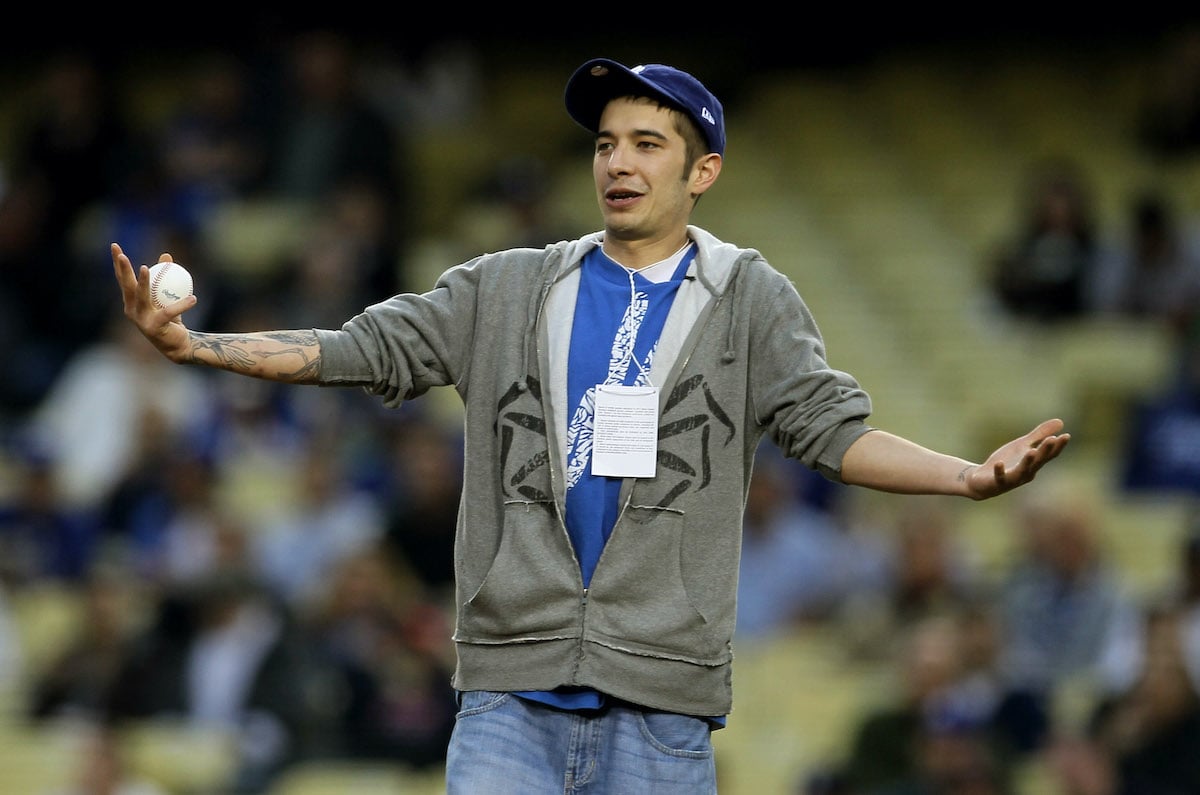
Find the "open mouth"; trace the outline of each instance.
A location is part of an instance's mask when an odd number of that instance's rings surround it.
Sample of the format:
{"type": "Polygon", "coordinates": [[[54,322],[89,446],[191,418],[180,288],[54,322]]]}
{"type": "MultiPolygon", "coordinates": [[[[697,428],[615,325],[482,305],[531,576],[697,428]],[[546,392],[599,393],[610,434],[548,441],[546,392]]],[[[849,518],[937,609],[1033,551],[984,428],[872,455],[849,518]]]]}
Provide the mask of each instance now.
{"type": "Polygon", "coordinates": [[[606,193],[605,199],[612,203],[621,203],[630,201],[640,197],[642,194],[634,191],[619,189],[614,189],[606,193]]]}

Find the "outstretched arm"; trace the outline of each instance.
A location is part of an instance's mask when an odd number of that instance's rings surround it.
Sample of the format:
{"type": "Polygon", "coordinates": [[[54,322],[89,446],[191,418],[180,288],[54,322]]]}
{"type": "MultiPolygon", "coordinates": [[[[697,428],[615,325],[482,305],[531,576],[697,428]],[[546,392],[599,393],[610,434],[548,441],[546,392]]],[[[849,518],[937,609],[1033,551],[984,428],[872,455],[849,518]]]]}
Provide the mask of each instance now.
{"type": "Polygon", "coordinates": [[[843,482],[889,492],[912,494],[939,494],[963,496],[976,500],[982,500],[999,495],[1031,481],[1043,465],[1059,455],[1071,438],[1060,419],[1051,419],[1043,422],[1029,432],[1001,446],[981,464],[930,450],[901,437],[879,430],[868,432],[852,444],[843,458],[841,475],[843,482]]]}
{"type": "MultiPolygon", "coordinates": [[[[269,380],[302,384],[315,384],[319,375],[320,349],[315,333],[310,330],[295,330],[234,334],[201,333],[186,329],[181,315],[196,304],[196,296],[188,296],[165,308],[156,308],[149,295],[149,268],[143,265],[135,269],[118,244],[113,243],[111,249],[114,272],[122,292],[125,314],[163,355],[177,363],[198,364],[269,380]]],[[[158,261],[171,261],[170,254],[162,254],[158,261]]]]}

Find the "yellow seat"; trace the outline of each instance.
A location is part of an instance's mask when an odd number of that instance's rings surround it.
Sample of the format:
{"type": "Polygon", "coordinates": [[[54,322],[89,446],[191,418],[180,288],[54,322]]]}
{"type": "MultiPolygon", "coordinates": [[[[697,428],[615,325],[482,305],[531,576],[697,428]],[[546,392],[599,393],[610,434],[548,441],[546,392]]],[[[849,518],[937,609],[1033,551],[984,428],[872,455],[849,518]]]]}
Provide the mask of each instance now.
{"type": "Polygon", "coordinates": [[[270,795],[343,795],[348,792],[357,795],[439,795],[444,792],[444,772],[440,769],[429,771],[413,771],[400,764],[381,762],[361,762],[330,760],[317,760],[300,764],[284,772],[270,790],[270,795]]]}
{"type": "Polygon", "coordinates": [[[30,687],[38,675],[71,641],[78,631],[82,614],[82,597],[76,589],[59,583],[43,582],[17,590],[9,596],[9,605],[17,637],[20,671],[16,682],[17,692],[5,695],[5,712],[12,715],[19,714],[25,709],[30,687]]]}
{"type": "Polygon", "coordinates": [[[220,792],[233,777],[236,761],[236,750],[233,739],[229,734],[218,730],[201,728],[183,721],[161,720],[145,720],[130,725],[121,732],[120,741],[128,767],[136,775],[154,782],[173,793],[201,793],[220,792]]]}
{"type": "Polygon", "coordinates": [[[72,725],[37,727],[18,725],[0,725],[0,791],[7,793],[27,793],[38,795],[64,789],[76,780],[86,736],[83,731],[72,725]]]}

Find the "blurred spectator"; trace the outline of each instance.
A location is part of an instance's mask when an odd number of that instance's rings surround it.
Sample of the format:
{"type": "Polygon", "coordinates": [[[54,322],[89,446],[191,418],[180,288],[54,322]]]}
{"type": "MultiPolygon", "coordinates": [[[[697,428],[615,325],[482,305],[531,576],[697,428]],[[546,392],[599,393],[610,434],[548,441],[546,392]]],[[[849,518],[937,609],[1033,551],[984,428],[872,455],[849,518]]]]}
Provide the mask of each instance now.
{"type": "Polygon", "coordinates": [[[915,736],[915,765],[911,776],[894,784],[871,791],[868,795],[1017,795],[1011,783],[1013,774],[1002,755],[994,748],[986,728],[970,721],[963,721],[953,715],[933,716],[922,723],[915,736]]]}
{"type": "Polygon", "coordinates": [[[1026,704],[1025,727],[1017,741],[1021,751],[1039,750],[1045,744],[1054,728],[1056,699],[1075,686],[1088,690],[1103,686],[1105,652],[1115,635],[1124,629],[1137,605],[1123,592],[1117,573],[1101,545],[1099,520],[1086,495],[1066,489],[1047,491],[1042,499],[1027,499],[1019,505],[1016,517],[1025,542],[1004,578],[998,595],[1003,643],[1001,661],[1007,695],[1026,704]]]}
{"type": "Polygon", "coordinates": [[[168,587],[193,580],[230,566],[246,565],[249,555],[248,528],[242,519],[221,503],[218,491],[220,474],[214,462],[202,452],[185,446],[148,461],[150,467],[122,489],[124,517],[113,530],[121,543],[122,559],[128,561],[131,571],[152,584],[168,587]]]}
{"type": "Polygon", "coordinates": [[[1100,253],[1100,244],[1090,184],[1081,166],[1069,158],[1052,158],[1033,163],[1022,192],[1018,209],[1018,224],[1012,239],[1003,244],[991,263],[990,282],[993,294],[1004,311],[1016,318],[1041,322],[1065,321],[1083,316],[1088,310],[1088,297],[1100,253]]]}
{"type": "Polygon", "coordinates": [[[363,62],[363,85],[372,102],[384,111],[394,127],[402,130],[410,126],[422,135],[438,136],[448,131],[461,131],[478,122],[484,105],[486,65],[481,61],[481,53],[476,41],[467,35],[437,38],[421,37],[420,42],[410,41],[402,49],[390,48],[363,62]]]}
{"type": "Polygon", "coordinates": [[[971,558],[969,549],[956,534],[954,506],[943,498],[908,496],[899,503],[900,509],[887,518],[892,524],[881,531],[885,546],[882,553],[876,553],[880,569],[871,579],[848,592],[838,619],[839,627],[854,654],[886,659],[894,652],[893,643],[912,626],[926,618],[938,615],[953,615],[975,600],[984,585],[982,575],[971,558]]]}
{"type": "Polygon", "coordinates": [[[333,29],[311,29],[293,34],[284,45],[278,103],[270,123],[264,191],[265,196],[310,203],[317,208],[339,199],[343,224],[347,224],[347,210],[356,215],[347,225],[365,221],[369,228],[345,230],[357,247],[354,270],[340,275],[353,284],[347,289],[359,309],[366,304],[357,300],[366,294],[372,303],[397,292],[402,281],[403,256],[409,241],[409,199],[415,184],[407,167],[407,129],[383,111],[365,85],[366,69],[364,51],[349,37],[333,29]]]}
{"type": "Polygon", "coordinates": [[[110,692],[124,663],[128,644],[136,631],[141,631],[142,608],[138,586],[122,571],[105,567],[96,570],[80,590],[81,614],[78,631],[42,670],[33,673],[28,714],[36,721],[71,719],[87,723],[99,722],[105,718],[110,692]]]}
{"type": "Polygon", "coordinates": [[[953,612],[969,601],[979,587],[981,575],[975,568],[968,549],[956,535],[955,515],[952,507],[945,499],[917,497],[907,501],[896,517],[895,539],[889,583],[891,601],[896,620],[903,624],[915,622],[926,616],[953,612]]]}
{"type": "Polygon", "coordinates": [[[558,206],[554,201],[553,186],[553,172],[550,163],[541,158],[526,154],[507,157],[497,165],[483,193],[504,209],[503,217],[508,238],[496,241],[494,250],[518,246],[541,247],[549,243],[574,237],[579,230],[569,230],[564,219],[558,216],[558,206]]]}
{"type": "Polygon", "coordinates": [[[303,754],[312,723],[309,656],[290,614],[243,570],[228,568],[166,591],[152,624],[135,639],[111,691],[108,716],[116,727],[141,720],[174,719],[199,728],[228,733],[237,748],[234,777],[222,791],[232,793],[264,793],[280,770],[303,754]]]}
{"type": "Polygon", "coordinates": [[[184,54],[176,63],[177,81],[160,118],[144,132],[144,155],[123,192],[110,198],[95,247],[116,239],[136,241],[144,252],[167,252],[189,268],[195,282],[195,291],[202,299],[196,315],[189,313],[188,326],[211,331],[225,330],[248,292],[262,285],[249,284],[220,259],[225,245],[212,245],[215,223],[232,202],[248,197],[261,188],[264,179],[267,105],[259,94],[261,76],[243,53],[213,49],[184,54]]]}
{"type": "Polygon", "coordinates": [[[306,242],[291,260],[281,262],[267,289],[275,297],[278,322],[285,328],[335,328],[370,304],[383,300],[399,291],[401,253],[394,235],[395,218],[380,192],[364,182],[356,181],[334,186],[316,209],[306,234],[306,242]]]}
{"type": "Polygon", "coordinates": [[[73,584],[83,581],[98,552],[101,540],[101,523],[95,511],[66,504],[60,497],[53,464],[49,458],[36,450],[26,449],[14,458],[14,481],[11,492],[0,504],[0,583],[15,589],[49,580],[73,584]]]}
{"type": "Polygon", "coordinates": [[[995,748],[1011,761],[1036,761],[1044,746],[1039,742],[1047,731],[1045,703],[1025,689],[1012,687],[1003,666],[1004,633],[999,606],[990,595],[963,609],[957,617],[961,639],[963,662],[963,678],[955,689],[955,700],[962,712],[975,716],[980,724],[988,727],[995,748]]]}
{"type": "Polygon", "coordinates": [[[1194,741],[1200,719],[1200,703],[1195,694],[1200,693],[1200,522],[1183,534],[1178,574],[1161,594],[1153,594],[1110,641],[1101,661],[1103,685],[1089,702],[1081,727],[1062,727],[1045,750],[1049,770],[1066,795],[1135,795],[1139,793],[1180,793],[1196,791],[1196,785],[1184,786],[1178,777],[1191,775],[1190,759],[1195,757],[1194,741]]]}
{"type": "Polygon", "coordinates": [[[885,549],[843,528],[832,515],[803,502],[797,496],[791,463],[764,447],[757,456],[745,510],[737,602],[737,634],[740,639],[761,639],[783,634],[807,621],[825,621],[831,617],[849,595],[865,587],[877,588],[883,574],[885,549]]]}
{"type": "Polygon", "coordinates": [[[9,598],[9,588],[0,580],[0,704],[8,705],[10,696],[26,697],[23,693],[17,693],[16,689],[24,679],[25,654],[24,641],[17,626],[9,598]]]}
{"type": "Polygon", "coordinates": [[[403,576],[415,579],[429,597],[439,603],[452,604],[454,581],[454,549],[462,481],[461,441],[431,422],[413,421],[398,427],[392,436],[389,466],[393,476],[392,488],[385,506],[385,532],[383,543],[392,565],[403,576]]]}
{"type": "Polygon", "coordinates": [[[1191,517],[1179,544],[1178,568],[1163,591],[1147,600],[1147,606],[1134,614],[1121,633],[1113,637],[1105,657],[1105,681],[1110,692],[1128,691],[1142,673],[1147,661],[1149,631],[1147,625],[1166,610],[1177,611],[1172,623],[1179,633],[1179,642],[1185,667],[1193,681],[1193,687],[1200,693],[1200,512],[1191,517]]]}
{"type": "Polygon", "coordinates": [[[1134,492],[1156,492],[1200,496],[1200,406],[1200,313],[1196,314],[1180,339],[1178,362],[1179,372],[1164,388],[1144,396],[1129,407],[1119,467],[1119,481],[1124,489],[1134,492]]]}
{"type": "Polygon", "coordinates": [[[1182,632],[1184,657],[1187,668],[1192,678],[1194,689],[1200,693],[1200,510],[1195,510],[1190,521],[1190,526],[1182,542],[1181,570],[1178,587],[1172,600],[1180,610],[1180,627],[1182,632]]]}
{"type": "Polygon", "coordinates": [[[849,748],[842,766],[842,776],[855,795],[889,795],[893,793],[1004,792],[1009,772],[1005,745],[994,737],[985,715],[978,714],[960,697],[964,674],[961,633],[953,617],[937,616],[923,619],[907,628],[898,659],[898,690],[889,700],[863,713],[855,723],[849,748]]]}
{"type": "Polygon", "coordinates": [[[250,528],[258,528],[274,520],[295,498],[299,475],[309,442],[309,431],[296,415],[296,399],[273,384],[251,379],[217,378],[214,382],[217,422],[202,448],[203,454],[210,455],[218,477],[221,504],[250,528]]]}
{"type": "Polygon", "coordinates": [[[261,186],[266,166],[266,121],[255,70],[241,55],[222,50],[212,50],[198,55],[180,69],[182,81],[175,107],[158,132],[159,151],[172,199],[189,229],[198,230],[204,227],[214,211],[228,202],[251,195],[261,186]]]}
{"type": "Polygon", "coordinates": [[[453,661],[449,614],[441,606],[424,601],[420,591],[407,592],[384,554],[373,547],[340,560],[326,579],[321,595],[304,615],[306,633],[318,663],[330,670],[336,682],[332,689],[337,695],[328,724],[330,734],[320,745],[321,753],[357,759],[380,759],[404,763],[418,768],[443,763],[458,706],[450,683],[453,661]]]}
{"type": "Polygon", "coordinates": [[[318,436],[313,439],[303,454],[296,497],[266,525],[254,531],[251,554],[254,566],[271,589],[290,607],[300,609],[319,594],[340,561],[378,543],[384,531],[383,511],[376,496],[348,482],[342,459],[331,439],[318,436]]]}
{"type": "Polygon", "coordinates": [[[1167,159],[1192,156],[1200,152],[1200,27],[1195,22],[1169,29],[1159,51],[1160,56],[1147,75],[1142,102],[1136,121],[1137,142],[1149,153],[1167,159]]]}
{"type": "Polygon", "coordinates": [[[1056,795],[1119,795],[1114,762],[1107,750],[1085,736],[1079,736],[1073,733],[1057,736],[1045,751],[1042,758],[1047,779],[1057,788],[1046,792],[1056,795]]]}
{"type": "MultiPolygon", "coordinates": [[[[103,210],[81,236],[80,245],[87,245],[90,251],[114,240],[128,240],[156,258],[158,253],[170,252],[175,260],[197,271],[193,275],[202,289],[204,283],[202,265],[208,258],[198,254],[199,230],[192,215],[194,211],[175,191],[156,137],[157,127],[143,131],[139,145],[140,158],[128,168],[121,190],[112,193],[103,206],[103,210]]],[[[204,322],[205,314],[187,320],[189,324],[204,322]]],[[[92,264],[99,271],[101,264],[97,261],[92,264]]]]}
{"type": "Polygon", "coordinates": [[[1156,193],[1148,193],[1138,198],[1130,212],[1130,232],[1128,241],[1114,248],[1103,258],[1092,301],[1096,312],[1101,314],[1160,323],[1173,339],[1181,337],[1200,310],[1200,243],[1180,220],[1166,197],[1156,193]]]}
{"type": "Polygon", "coordinates": [[[390,202],[399,200],[403,176],[400,172],[398,132],[361,87],[358,50],[351,38],[331,28],[306,30],[293,34],[283,45],[277,114],[271,121],[265,189],[268,195],[303,200],[322,201],[339,185],[357,182],[374,187],[390,202]]]}
{"type": "Polygon", "coordinates": [[[497,162],[470,191],[471,200],[458,211],[453,235],[455,248],[468,251],[494,251],[512,247],[526,246],[540,248],[550,243],[574,236],[555,199],[553,165],[544,158],[523,153],[506,156],[497,162]]]}
{"type": "Polygon", "coordinates": [[[172,366],[147,348],[144,341],[118,311],[111,315],[103,337],[75,353],[30,417],[26,429],[34,445],[48,456],[63,505],[95,513],[111,498],[114,488],[137,464],[141,452],[166,438],[178,439],[204,430],[210,420],[213,407],[208,378],[197,372],[172,366]]]}
{"type": "Polygon", "coordinates": [[[1093,719],[1092,739],[1113,763],[1118,795],[1139,795],[1144,792],[1159,795],[1183,795],[1200,791],[1200,699],[1189,672],[1181,640],[1180,614],[1175,607],[1150,610],[1145,627],[1145,660],[1139,677],[1129,690],[1101,703],[1093,719]]]}
{"type": "Polygon", "coordinates": [[[131,163],[132,140],[123,118],[114,87],[91,53],[66,47],[52,51],[37,65],[16,128],[6,189],[0,192],[0,315],[0,360],[6,372],[21,374],[0,384],[0,406],[17,412],[34,406],[77,347],[99,336],[109,304],[106,283],[111,277],[100,258],[78,255],[72,248],[73,234],[89,213],[117,191],[131,163]]]}
{"type": "Polygon", "coordinates": [[[34,81],[32,103],[17,145],[16,172],[33,180],[46,190],[41,240],[47,243],[64,236],[85,212],[112,193],[119,186],[132,138],[119,108],[118,86],[101,67],[97,56],[82,49],[65,47],[47,54],[34,81]]]}

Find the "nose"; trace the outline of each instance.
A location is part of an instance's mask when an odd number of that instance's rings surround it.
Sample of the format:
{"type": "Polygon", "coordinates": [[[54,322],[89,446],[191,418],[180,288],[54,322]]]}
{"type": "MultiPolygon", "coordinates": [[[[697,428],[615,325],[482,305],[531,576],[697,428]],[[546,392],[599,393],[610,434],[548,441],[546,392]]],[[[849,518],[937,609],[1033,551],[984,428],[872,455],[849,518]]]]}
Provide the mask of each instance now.
{"type": "Polygon", "coordinates": [[[614,177],[624,175],[630,173],[632,169],[628,155],[628,149],[619,144],[610,147],[606,168],[608,174],[614,177]]]}

